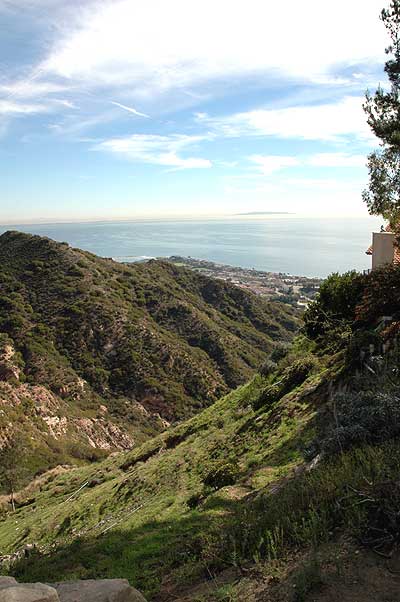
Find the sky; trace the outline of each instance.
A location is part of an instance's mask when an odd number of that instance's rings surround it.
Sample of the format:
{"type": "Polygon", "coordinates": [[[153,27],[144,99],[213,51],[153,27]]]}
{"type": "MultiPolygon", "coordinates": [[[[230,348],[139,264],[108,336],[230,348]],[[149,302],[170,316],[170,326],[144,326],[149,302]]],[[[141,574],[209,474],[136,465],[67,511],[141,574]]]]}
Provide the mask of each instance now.
{"type": "Polygon", "coordinates": [[[379,144],[369,130],[362,108],[365,91],[385,82],[383,67],[388,40],[379,16],[385,0],[302,0],[167,0],[0,0],[0,223],[47,220],[122,219],[139,216],[218,215],[258,211],[276,211],[325,216],[368,215],[360,196],[367,183],[366,155],[379,144]]]}

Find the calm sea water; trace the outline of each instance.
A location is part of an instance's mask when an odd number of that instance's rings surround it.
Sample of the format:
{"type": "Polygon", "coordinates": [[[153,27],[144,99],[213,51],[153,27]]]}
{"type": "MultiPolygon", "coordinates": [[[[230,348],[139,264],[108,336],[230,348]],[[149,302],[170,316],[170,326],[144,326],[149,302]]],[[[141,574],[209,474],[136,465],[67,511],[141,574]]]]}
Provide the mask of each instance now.
{"type": "Polygon", "coordinates": [[[192,220],[140,220],[136,221],[57,224],[14,225],[0,226],[0,232],[13,229],[49,237],[92,252],[101,256],[136,260],[141,258],[176,255],[187,256],[233,265],[289,274],[324,277],[333,271],[362,270],[370,267],[370,258],[364,254],[371,241],[371,232],[380,228],[381,220],[372,217],[328,219],[285,217],[275,218],[239,218],[192,220]]]}

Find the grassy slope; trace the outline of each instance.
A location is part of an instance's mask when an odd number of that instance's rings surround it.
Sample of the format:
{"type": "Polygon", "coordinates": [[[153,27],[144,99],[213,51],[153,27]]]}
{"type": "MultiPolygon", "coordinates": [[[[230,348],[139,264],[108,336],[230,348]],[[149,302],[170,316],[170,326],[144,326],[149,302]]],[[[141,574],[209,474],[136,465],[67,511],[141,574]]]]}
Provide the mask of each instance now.
{"type": "Polygon", "coordinates": [[[258,375],[248,384],[236,390],[190,420],[150,441],[136,451],[110,458],[100,464],[64,473],[33,494],[34,501],[0,524],[0,539],[3,553],[30,543],[38,543],[44,550],[55,542],[66,550],[32,565],[24,576],[30,579],[49,579],[74,576],[123,575],[148,592],[156,591],[162,578],[178,563],[178,572],[197,570],[203,565],[196,560],[200,540],[207,541],[207,533],[230,518],[232,510],[244,496],[260,491],[287,475],[303,460],[302,451],[314,434],[313,424],[315,391],[319,390],[318,399],[323,395],[324,379],[331,369],[319,366],[304,383],[277,402],[256,412],[252,406],[268,384],[268,380],[258,375]],[[96,480],[69,501],[70,495],[88,480],[96,480]],[[78,536],[84,542],[71,545],[78,536]],[[232,483],[221,488],[224,482],[232,483]]]}
{"type": "MultiPolygon", "coordinates": [[[[39,554],[17,562],[12,569],[15,575],[24,580],[53,580],[77,577],[124,576],[149,595],[154,595],[172,584],[193,583],[197,579],[216,574],[226,567],[270,560],[269,576],[273,576],[273,561],[285,559],[287,555],[336,538],[343,530],[370,537],[369,525],[387,525],[389,516],[398,516],[400,447],[398,439],[379,440],[375,445],[350,446],[348,451],[323,458],[311,471],[306,462],[311,445],[325,424],[331,429],[336,411],[330,396],[335,387],[362,388],[379,396],[388,376],[392,386],[398,387],[398,353],[395,349],[385,359],[381,375],[368,377],[369,371],[362,372],[354,379],[350,350],[358,359],[358,351],[352,344],[374,333],[367,328],[366,301],[375,277],[361,283],[360,292],[353,294],[360,281],[333,279],[322,295],[327,297],[315,307],[324,317],[324,324],[311,312],[305,326],[316,331],[314,343],[301,337],[270,376],[255,378],[188,421],[148,442],[135,451],[111,457],[95,466],[65,472],[25,496],[27,505],[4,517],[0,530],[3,553],[21,548],[28,543],[38,543],[39,554]],[[346,298],[342,314],[338,315],[338,303],[329,289],[342,287],[338,298],[346,298]],[[362,307],[362,326],[354,322],[355,309],[362,307]],[[79,487],[88,481],[89,485],[77,493],[79,487]]],[[[383,292],[382,303],[367,319],[373,324],[389,297],[383,292]]],[[[390,302],[398,311],[398,296],[390,302]]],[[[377,416],[383,410],[377,405],[377,416]]]]}
{"type": "Polygon", "coordinates": [[[69,445],[72,439],[84,448],[84,442],[79,440],[79,425],[74,427],[56,442],[36,409],[49,391],[55,419],[72,417],[98,420],[101,406],[108,408],[108,418],[140,442],[161,429],[157,420],[145,414],[158,415],[172,421],[190,416],[251,376],[277,338],[290,340],[299,323],[295,311],[278,304],[268,304],[256,297],[227,284],[217,282],[162,262],[125,266],[38,236],[9,232],[0,236],[0,381],[0,396],[4,403],[4,412],[0,417],[0,437],[6,437],[10,422],[16,425],[24,419],[24,432],[40,443],[35,454],[43,459],[42,468],[74,457],[69,445]],[[1,359],[11,345],[15,353],[12,361],[19,372],[19,378],[10,375],[10,362],[1,359]],[[44,391],[34,390],[35,385],[44,387],[44,391]]]}
{"type": "Polygon", "coordinates": [[[329,383],[341,378],[343,356],[320,358],[307,379],[278,401],[256,411],[252,409],[269,386],[269,380],[259,376],[185,423],[148,442],[134,452],[116,455],[94,466],[67,471],[36,488],[32,486],[25,496],[26,505],[6,516],[0,526],[0,538],[3,554],[32,543],[38,544],[41,553],[15,563],[12,573],[22,580],[47,580],[100,577],[125,577],[151,597],[169,586],[189,584],[216,574],[225,568],[265,559],[274,560],[286,558],[288,553],[327,541],[339,530],[348,529],[353,533],[362,528],[369,508],[361,503],[357,491],[364,491],[368,497],[375,482],[391,478],[400,469],[400,445],[396,440],[372,447],[354,448],[341,455],[326,459],[312,471],[304,470],[304,453],[316,436],[316,419],[329,403],[329,383]],[[77,493],[80,486],[89,481],[89,485],[77,493]],[[210,487],[210,475],[215,476],[210,487]]]}

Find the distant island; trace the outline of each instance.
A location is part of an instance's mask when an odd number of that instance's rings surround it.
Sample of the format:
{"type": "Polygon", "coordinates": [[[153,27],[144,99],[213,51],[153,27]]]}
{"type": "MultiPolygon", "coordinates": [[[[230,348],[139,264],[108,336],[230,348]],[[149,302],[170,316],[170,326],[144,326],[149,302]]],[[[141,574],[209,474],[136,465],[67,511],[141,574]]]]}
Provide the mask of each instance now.
{"type": "Polygon", "coordinates": [[[284,212],[264,211],[252,211],[254,212],[249,212],[234,214],[237,216],[250,216],[269,215],[294,215],[294,213],[288,212],[284,212]]]}

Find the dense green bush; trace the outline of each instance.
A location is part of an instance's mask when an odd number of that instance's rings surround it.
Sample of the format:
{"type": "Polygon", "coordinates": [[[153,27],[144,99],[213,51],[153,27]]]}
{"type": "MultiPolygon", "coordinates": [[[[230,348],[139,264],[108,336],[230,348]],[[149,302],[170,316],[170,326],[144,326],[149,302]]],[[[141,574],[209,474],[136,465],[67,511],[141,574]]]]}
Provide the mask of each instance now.
{"type": "Polygon", "coordinates": [[[355,364],[360,363],[361,359],[361,353],[364,352],[368,353],[369,351],[370,345],[373,345],[376,353],[380,351],[382,343],[382,338],[376,332],[368,330],[360,330],[351,335],[346,352],[346,360],[348,366],[355,364]]]}
{"type": "Polygon", "coordinates": [[[380,316],[391,316],[395,319],[400,319],[400,308],[399,304],[400,292],[400,267],[395,264],[382,267],[373,271],[366,280],[362,296],[358,304],[356,312],[356,321],[361,325],[373,325],[380,316]]]}
{"type": "Polygon", "coordinates": [[[212,488],[213,489],[217,490],[225,486],[232,485],[236,482],[239,472],[237,465],[231,462],[225,462],[223,461],[213,466],[207,474],[204,479],[204,485],[212,488]]]}
{"type": "Polygon", "coordinates": [[[279,342],[274,345],[274,346],[270,355],[270,359],[272,362],[279,363],[283,358],[287,356],[288,352],[289,352],[290,346],[288,343],[284,342],[279,342]]]}
{"type": "Polygon", "coordinates": [[[308,337],[312,339],[326,335],[328,333],[337,330],[342,331],[345,323],[351,324],[355,318],[356,307],[361,301],[367,277],[354,271],[350,271],[342,275],[335,273],[328,277],[322,284],[318,295],[316,301],[310,304],[304,315],[304,330],[308,337]]]}

